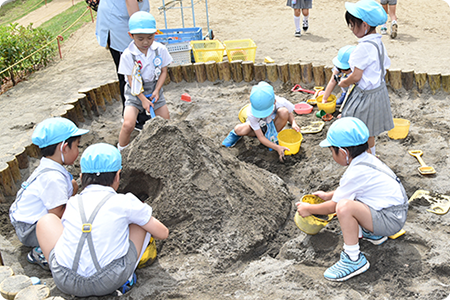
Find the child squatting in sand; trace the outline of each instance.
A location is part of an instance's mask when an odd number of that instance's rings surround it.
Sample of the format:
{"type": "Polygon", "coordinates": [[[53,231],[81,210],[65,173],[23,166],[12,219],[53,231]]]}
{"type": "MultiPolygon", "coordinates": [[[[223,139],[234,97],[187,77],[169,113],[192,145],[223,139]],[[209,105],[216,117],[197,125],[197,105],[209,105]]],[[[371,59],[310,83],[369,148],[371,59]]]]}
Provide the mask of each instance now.
{"type": "Polygon", "coordinates": [[[318,191],[313,194],[326,201],[319,204],[311,204],[300,202],[296,203],[299,216],[306,217],[313,214],[319,215],[336,213],[341,227],[344,241],[344,247],[339,261],[325,271],[324,278],[333,281],[344,281],[368,270],[370,265],[364,254],[360,252],[359,241],[361,237],[376,245],[380,245],[387,240],[387,236],[393,235],[401,230],[406,221],[408,206],[408,197],[399,179],[390,168],[375,156],[366,152],[368,148],[369,129],[361,120],[351,117],[344,117],[334,122],[330,127],[327,133],[327,138],[320,143],[320,147],[329,147],[334,161],[343,166],[348,166],[340,181],[339,187],[334,191],[328,192],[318,191]]]}
{"type": "Polygon", "coordinates": [[[278,145],[278,132],[282,130],[286,125],[288,121],[291,123],[292,128],[298,132],[301,130],[296,123],[293,115],[294,105],[284,98],[275,95],[272,86],[267,83],[262,81],[257,85],[252,87],[250,98],[250,108],[247,114],[247,119],[245,123],[236,125],[234,129],[227,136],[221,144],[226,147],[234,147],[242,136],[246,136],[257,137],[261,144],[277,151],[282,162],[285,150],[289,150],[288,148],[278,145]]]}
{"type": "Polygon", "coordinates": [[[43,252],[49,263],[50,268],[56,286],[65,293],[81,297],[109,295],[114,292],[118,295],[125,293],[133,287],[136,281],[136,276],[134,272],[150,240],[151,236],[155,239],[164,239],[168,237],[169,231],[160,221],[153,217],[153,209],[147,204],[142,202],[131,193],[121,194],[116,192],[119,186],[122,163],[122,158],[118,148],[108,144],[100,143],[89,146],[83,153],[80,161],[83,192],[69,199],[64,215],[60,218],[54,214],[47,214],[37,222],[36,233],[43,252]]]}

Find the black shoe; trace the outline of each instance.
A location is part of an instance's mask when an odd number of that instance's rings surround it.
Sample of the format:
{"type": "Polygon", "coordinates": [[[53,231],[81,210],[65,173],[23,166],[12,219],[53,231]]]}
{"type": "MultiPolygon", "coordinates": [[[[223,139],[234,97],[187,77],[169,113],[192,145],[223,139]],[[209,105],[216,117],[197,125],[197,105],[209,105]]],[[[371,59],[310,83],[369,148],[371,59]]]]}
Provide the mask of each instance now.
{"type": "Polygon", "coordinates": [[[306,21],[304,18],[303,23],[303,30],[306,32],[307,31],[309,27],[309,23],[307,19],[306,21]]]}
{"type": "Polygon", "coordinates": [[[301,37],[301,32],[300,31],[296,31],[295,33],[295,37],[301,37]]]}
{"type": "Polygon", "coordinates": [[[145,123],[145,122],[151,118],[149,115],[147,115],[145,111],[143,111],[138,114],[135,127],[136,130],[140,131],[142,130],[145,123]]]}

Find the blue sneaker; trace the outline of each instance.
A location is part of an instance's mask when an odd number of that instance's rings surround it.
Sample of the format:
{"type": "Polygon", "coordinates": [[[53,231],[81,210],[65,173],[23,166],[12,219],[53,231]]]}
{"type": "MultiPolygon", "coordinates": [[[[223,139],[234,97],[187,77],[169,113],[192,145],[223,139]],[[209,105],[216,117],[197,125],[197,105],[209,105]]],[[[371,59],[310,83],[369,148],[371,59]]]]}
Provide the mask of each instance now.
{"type": "Polygon", "coordinates": [[[121,286],[117,291],[116,289],[116,296],[121,296],[130,291],[135,284],[137,280],[137,278],[136,273],[133,273],[132,280],[127,280],[127,282],[121,286]]]}
{"type": "Polygon", "coordinates": [[[363,235],[362,239],[366,240],[370,242],[375,245],[380,245],[384,243],[388,238],[387,236],[379,236],[375,235],[364,229],[362,229],[362,233],[363,235]]]}
{"type": "Polygon", "coordinates": [[[339,261],[325,271],[324,275],[325,279],[332,281],[344,281],[350,278],[360,274],[368,270],[370,266],[370,264],[367,260],[364,254],[360,253],[358,260],[352,261],[346,253],[343,250],[339,261]]]}
{"type": "Polygon", "coordinates": [[[233,129],[224,140],[222,143],[222,145],[228,148],[230,147],[234,147],[239,140],[240,140],[241,136],[239,136],[235,133],[234,129],[233,129]]]}
{"type": "Polygon", "coordinates": [[[342,92],[340,97],[336,100],[336,105],[338,106],[342,104],[345,98],[346,94],[346,92],[342,92]]]}

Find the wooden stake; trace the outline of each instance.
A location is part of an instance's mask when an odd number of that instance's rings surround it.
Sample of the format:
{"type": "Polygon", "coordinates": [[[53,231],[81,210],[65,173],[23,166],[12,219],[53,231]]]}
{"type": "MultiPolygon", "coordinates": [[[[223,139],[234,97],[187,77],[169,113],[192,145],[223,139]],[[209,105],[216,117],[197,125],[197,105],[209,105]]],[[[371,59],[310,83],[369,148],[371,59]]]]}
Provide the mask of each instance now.
{"type": "Polygon", "coordinates": [[[205,63],[205,68],[206,72],[207,80],[211,82],[216,82],[219,78],[217,64],[215,61],[209,61],[205,63]]]}
{"type": "Polygon", "coordinates": [[[206,74],[205,63],[201,62],[197,62],[199,63],[194,63],[194,68],[197,82],[202,83],[205,81],[206,81],[206,74]]]}
{"type": "Polygon", "coordinates": [[[389,83],[391,87],[395,90],[398,90],[402,88],[402,82],[401,78],[402,78],[401,74],[401,70],[397,69],[389,69],[389,83]]]}
{"type": "Polygon", "coordinates": [[[182,81],[183,79],[181,65],[176,64],[178,65],[171,65],[168,67],[168,71],[171,81],[178,83],[182,81]]]}
{"type": "Polygon", "coordinates": [[[291,63],[289,65],[290,81],[292,85],[299,84],[301,81],[301,74],[300,63],[291,63]]]}
{"type": "Polygon", "coordinates": [[[92,119],[92,113],[90,104],[86,94],[80,94],[80,93],[75,97],[80,100],[79,101],[83,114],[83,116],[87,119],[92,119]]]}
{"type": "Polygon", "coordinates": [[[18,160],[17,161],[16,157],[12,156],[7,163],[11,171],[11,174],[13,178],[14,182],[19,182],[21,178],[21,177],[18,160]]]}
{"type": "Polygon", "coordinates": [[[12,268],[8,266],[4,266],[3,260],[0,254],[0,265],[1,263],[0,270],[0,283],[5,279],[9,277],[14,275],[14,272],[12,268]]]}
{"type": "Polygon", "coordinates": [[[40,284],[36,284],[38,285],[33,285],[25,288],[18,292],[14,299],[15,300],[22,300],[37,299],[35,300],[47,299],[50,294],[50,290],[46,285],[40,284]]]}
{"type": "Polygon", "coordinates": [[[245,82],[251,82],[254,78],[255,76],[254,65],[253,61],[245,61],[242,63],[243,71],[243,77],[245,82]]]}
{"type": "Polygon", "coordinates": [[[428,80],[432,94],[434,94],[439,90],[441,85],[440,74],[428,74],[428,80]]]}
{"type": "Polygon", "coordinates": [[[18,162],[19,169],[24,169],[28,168],[29,164],[28,156],[25,148],[26,147],[22,147],[17,153],[15,156],[18,162]]]}
{"type": "Polygon", "coordinates": [[[63,117],[68,119],[75,123],[78,127],[78,121],[76,117],[76,114],[74,106],[72,105],[65,104],[65,105],[59,107],[55,110],[51,112],[51,115],[54,117],[63,117]]]}
{"type": "Polygon", "coordinates": [[[102,94],[101,89],[100,87],[97,87],[93,90],[95,94],[95,100],[97,104],[97,106],[101,108],[103,112],[106,111],[106,106],[105,101],[102,94]]]}
{"type": "Polygon", "coordinates": [[[102,85],[101,84],[100,89],[101,91],[104,99],[106,100],[106,103],[111,105],[113,104],[112,97],[108,84],[107,83],[102,85]]]}
{"type": "Polygon", "coordinates": [[[192,63],[188,63],[190,64],[185,64],[181,66],[182,70],[183,77],[185,81],[191,83],[195,81],[195,78],[194,67],[192,63]]]}
{"type": "Polygon", "coordinates": [[[427,77],[427,74],[425,73],[415,73],[415,75],[414,75],[417,88],[419,92],[422,92],[423,88],[425,85],[427,77]]]}
{"type": "Polygon", "coordinates": [[[406,71],[402,71],[401,78],[402,76],[402,85],[405,89],[406,90],[411,91],[413,87],[414,83],[414,71],[412,70],[408,70],[406,71]]]}
{"type": "Polygon", "coordinates": [[[313,69],[313,72],[314,82],[316,86],[324,86],[325,84],[325,80],[324,67],[323,65],[319,65],[317,66],[313,66],[312,71],[313,69]]]}
{"type": "Polygon", "coordinates": [[[11,171],[8,164],[4,162],[0,162],[0,189],[3,195],[6,196],[14,196],[17,191],[11,171]]]}
{"type": "Polygon", "coordinates": [[[267,79],[271,82],[273,83],[277,81],[278,79],[278,70],[277,65],[273,63],[266,65],[267,75],[267,79]]]}
{"type": "Polygon", "coordinates": [[[86,96],[86,101],[85,108],[87,113],[88,111],[88,118],[92,119],[92,114],[96,116],[100,115],[98,107],[96,101],[96,96],[94,91],[90,88],[85,88],[87,89],[82,89],[78,90],[78,93],[87,95],[86,96]]]}
{"type": "Polygon", "coordinates": [[[301,63],[300,66],[301,67],[302,81],[305,83],[312,83],[313,79],[312,68],[312,63],[301,63]]]}
{"type": "Polygon", "coordinates": [[[219,79],[225,81],[231,81],[231,72],[230,65],[228,61],[223,61],[218,63],[218,69],[219,79]]]}
{"type": "Polygon", "coordinates": [[[242,81],[243,80],[242,61],[243,60],[238,60],[230,62],[230,65],[231,73],[233,81],[237,82],[237,83],[242,81]]]}
{"type": "Polygon", "coordinates": [[[74,110],[76,115],[76,119],[80,122],[85,122],[85,120],[83,114],[82,107],[81,109],[80,99],[76,98],[78,99],[73,99],[69,100],[66,102],[64,103],[66,104],[74,106],[74,110]]]}
{"type": "Polygon", "coordinates": [[[31,144],[25,147],[27,155],[34,158],[40,158],[41,156],[41,152],[38,146],[34,144],[31,144]]]}
{"type": "Polygon", "coordinates": [[[287,83],[289,80],[289,65],[286,63],[282,63],[277,66],[278,68],[279,79],[284,83],[287,83]]]}
{"type": "Polygon", "coordinates": [[[116,85],[116,81],[112,80],[107,83],[110,90],[110,93],[113,99],[115,99],[117,101],[121,101],[120,89],[116,89],[120,86],[116,85]]]}
{"type": "MultiPolygon", "coordinates": [[[[32,282],[30,278],[28,276],[22,275],[16,275],[5,278],[0,285],[0,292],[3,297],[10,300],[14,299],[19,292],[24,289],[30,286],[32,286],[32,282]]],[[[42,299],[37,297],[33,299],[42,299]]]]}
{"type": "Polygon", "coordinates": [[[327,85],[330,80],[333,74],[333,66],[327,66],[324,68],[325,78],[325,82],[327,85]]]}
{"type": "Polygon", "coordinates": [[[442,86],[444,91],[448,93],[450,93],[450,74],[442,74],[441,76],[442,82],[442,86]]]}

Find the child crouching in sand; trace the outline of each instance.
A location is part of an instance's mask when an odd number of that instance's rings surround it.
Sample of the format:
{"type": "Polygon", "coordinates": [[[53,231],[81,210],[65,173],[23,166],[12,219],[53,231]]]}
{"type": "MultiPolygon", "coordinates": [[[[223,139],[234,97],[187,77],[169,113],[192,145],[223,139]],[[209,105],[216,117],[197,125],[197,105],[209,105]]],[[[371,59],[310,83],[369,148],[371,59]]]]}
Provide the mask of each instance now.
{"type": "Polygon", "coordinates": [[[328,147],[335,161],[342,166],[348,166],[340,181],[339,187],[335,191],[327,192],[320,191],[313,193],[325,201],[320,204],[297,203],[297,209],[300,216],[305,217],[314,214],[322,215],[336,213],[342,230],[344,241],[344,247],[339,261],[325,271],[324,278],[333,281],[344,281],[368,270],[370,265],[363,253],[360,252],[358,241],[360,237],[371,242],[376,245],[380,245],[387,240],[387,236],[392,235],[401,230],[406,221],[408,206],[408,199],[405,191],[399,179],[390,168],[373,155],[366,152],[368,148],[369,129],[361,120],[351,117],[345,117],[334,122],[329,128],[326,139],[320,143],[320,147],[328,147]]]}

